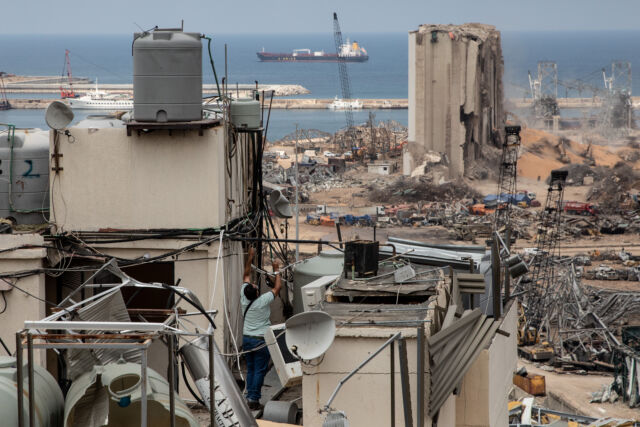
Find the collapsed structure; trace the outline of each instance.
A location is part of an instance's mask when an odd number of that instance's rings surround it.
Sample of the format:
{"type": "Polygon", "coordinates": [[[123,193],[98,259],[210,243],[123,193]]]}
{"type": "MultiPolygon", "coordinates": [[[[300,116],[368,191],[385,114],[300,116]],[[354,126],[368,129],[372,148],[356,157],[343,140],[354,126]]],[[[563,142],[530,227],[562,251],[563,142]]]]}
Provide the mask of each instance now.
{"type": "Polygon", "coordinates": [[[503,94],[503,62],[500,33],[493,26],[481,24],[466,24],[462,25],[421,25],[418,30],[409,32],[409,147],[405,152],[403,173],[408,176],[416,165],[421,164],[421,158],[425,151],[435,151],[445,154],[450,162],[450,178],[462,177],[469,163],[482,157],[482,146],[489,144],[497,145],[504,127],[503,94]]]}

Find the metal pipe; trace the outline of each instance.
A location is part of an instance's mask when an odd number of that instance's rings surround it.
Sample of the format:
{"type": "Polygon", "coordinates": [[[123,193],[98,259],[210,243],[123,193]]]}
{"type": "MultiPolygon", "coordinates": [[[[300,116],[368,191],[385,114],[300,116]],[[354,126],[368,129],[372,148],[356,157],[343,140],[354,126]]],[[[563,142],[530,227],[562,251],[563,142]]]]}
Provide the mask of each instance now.
{"type": "Polygon", "coordinates": [[[395,348],[392,343],[390,346],[390,393],[391,409],[390,407],[391,418],[390,427],[395,427],[395,348]]]}
{"type": "Polygon", "coordinates": [[[94,278],[99,274],[106,268],[113,265],[115,267],[117,267],[116,259],[112,257],[109,261],[104,264],[94,273],[77,288],[75,289],[56,306],[61,307],[69,300],[73,303],[75,302],[71,298],[78,292],[87,284],[94,278]]]}
{"type": "Polygon", "coordinates": [[[214,333],[212,330],[209,336],[209,398],[210,426],[215,427],[215,386],[214,363],[214,333]]]}
{"type": "Polygon", "coordinates": [[[29,416],[29,427],[35,427],[35,404],[34,397],[35,393],[34,380],[34,368],[33,345],[33,338],[31,333],[27,333],[27,358],[28,380],[28,394],[29,416]]]}
{"type": "Polygon", "coordinates": [[[175,427],[175,386],[175,340],[173,335],[167,335],[169,343],[168,347],[169,355],[169,373],[168,371],[170,394],[170,427],[175,427]]]}
{"type": "Polygon", "coordinates": [[[400,338],[402,334],[398,332],[389,339],[358,366],[353,370],[345,377],[339,381],[338,385],[330,397],[324,408],[325,410],[329,409],[332,402],[341,388],[343,384],[347,381],[354,375],[363,367],[383,350],[390,344],[400,338]]]}
{"type": "Polygon", "coordinates": [[[24,412],[24,387],[23,364],[22,332],[16,332],[16,357],[17,379],[17,393],[18,415],[18,427],[25,427],[24,412]]]}
{"type": "Polygon", "coordinates": [[[147,364],[147,353],[146,348],[141,351],[141,427],[147,427],[147,364]]]}

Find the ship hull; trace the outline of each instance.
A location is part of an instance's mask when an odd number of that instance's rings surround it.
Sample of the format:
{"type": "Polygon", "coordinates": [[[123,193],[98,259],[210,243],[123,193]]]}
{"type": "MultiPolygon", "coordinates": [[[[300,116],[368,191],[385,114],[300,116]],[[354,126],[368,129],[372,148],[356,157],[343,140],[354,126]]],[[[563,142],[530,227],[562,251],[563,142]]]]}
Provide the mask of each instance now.
{"type": "Polygon", "coordinates": [[[314,55],[302,54],[295,55],[284,53],[277,53],[257,52],[257,56],[261,62],[337,62],[341,61],[348,62],[364,62],[368,61],[369,57],[368,55],[363,55],[343,57],[339,57],[335,54],[314,55]]]}

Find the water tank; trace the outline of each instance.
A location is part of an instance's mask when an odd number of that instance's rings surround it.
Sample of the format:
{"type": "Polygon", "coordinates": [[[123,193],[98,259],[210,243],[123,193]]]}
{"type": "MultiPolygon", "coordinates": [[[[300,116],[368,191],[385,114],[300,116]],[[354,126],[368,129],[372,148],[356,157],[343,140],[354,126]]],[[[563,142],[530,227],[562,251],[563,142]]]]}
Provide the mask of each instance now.
{"type": "Polygon", "coordinates": [[[239,99],[231,101],[230,110],[230,117],[231,121],[236,128],[253,129],[258,129],[261,125],[261,115],[260,102],[250,98],[248,99],[239,99]]]}
{"type": "Polygon", "coordinates": [[[135,33],[133,45],[134,120],[141,122],[169,122],[202,120],[202,51],[200,35],[196,33],[188,33],[172,30],[158,30],[148,33],[135,33]]]}
{"type": "Polygon", "coordinates": [[[17,130],[13,139],[13,165],[12,163],[11,144],[6,133],[0,134],[0,218],[7,218],[12,217],[20,224],[39,224],[47,222],[49,207],[49,131],[35,130],[17,130]]]}
{"type": "MultiPolygon", "coordinates": [[[[64,408],[64,399],[63,394],[53,376],[44,368],[37,365],[34,368],[34,385],[35,393],[34,398],[36,419],[34,424],[38,427],[61,427],[63,422],[64,408]]],[[[17,366],[15,357],[0,356],[0,415],[2,419],[1,426],[18,426],[17,393],[17,366]]],[[[23,410],[25,422],[29,426],[28,403],[28,377],[26,363],[23,370],[24,376],[24,389],[23,410]]]]}
{"type": "MultiPolygon", "coordinates": [[[[141,423],[140,416],[141,394],[141,365],[132,363],[111,363],[101,366],[96,366],[90,371],[83,374],[74,380],[67,394],[64,413],[64,427],[79,427],[89,425],[91,420],[100,420],[99,425],[126,427],[138,427],[141,423]],[[102,420],[108,419],[108,423],[101,424],[102,420]],[[94,402],[88,406],[87,401],[94,402]]],[[[157,427],[170,426],[169,419],[170,408],[169,397],[169,384],[163,377],[152,369],[147,368],[147,425],[157,427]]],[[[199,427],[198,422],[184,402],[175,394],[176,427],[199,427]]]]}
{"type": "Polygon", "coordinates": [[[321,252],[318,256],[305,260],[296,266],[294,272],[294,300],[293,305],[295,314],[300,313],[304,311],[304,305],[302,300],[301,287],[323,276],[330,275],[339,275],[343,272],[344,258],[343,253],[337,250],[329,250],[321,252]]]}

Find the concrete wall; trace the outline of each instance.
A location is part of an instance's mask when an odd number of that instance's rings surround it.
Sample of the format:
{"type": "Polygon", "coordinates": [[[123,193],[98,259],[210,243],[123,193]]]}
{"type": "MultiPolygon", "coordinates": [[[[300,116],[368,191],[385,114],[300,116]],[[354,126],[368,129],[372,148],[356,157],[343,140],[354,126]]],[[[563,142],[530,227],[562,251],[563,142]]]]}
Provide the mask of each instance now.
{"type": "MultiPolygon", "coordinates": [[[[316,367],[302,365],[305,373],[303,377],[304,427],[321,427],[326,414],[318,412],[324,406],[341,379],[357,366],[396,332],[400,331],[407,340],[407,350],[413,418],[415,424],[417,395],[416,386],[416,329],[378,328],[344,328],[338,330],[334,343],[316,367]]],[[[360,371],[345,383],[332,404],[334,409],[345,412],[351,426],[390,425],[390,351],[387,347],[360,371]]],[[[396,425],[404,425],[401,386],[399,371],[398,352],[395,352],[395,403],[396,425]]],[[[429,382],[429,376],[425,373],[425,383],[429,382]]],[[[430,426],[431,422],[427,419],[426,426],[430,426]]]]}
{"type": "Polygon", "coordinates": [[[409,159],[404,162],[403,173],[408,174],[416,165],[421,163],[420,157],[427,149],[446,154],[450,164],[450,178],[462,177],[469,163],[481,157],[481,145],[491,143],[495,132],[501,132],[504,125],[502,78],[503,64],[499,33],[494,27],[480,24],[465,24],[460,26],[448,25],[423,25],[417,30],[409,33],[409,148],[404,155],[409,159]],[[432,32],[436,33],[436,39],[432,39],[432,32]]]}
{"type": "MultiPolygon", "coordinates": [[[[11,289],[2,291],[6,302],[0,300],[2,314],[0,314],[0,336],[11,352],[14,353],[16,346],[15,333],[24,329],[24,321],[28,319],[37,320],[45,317],[45,281],[43,273],[18,279],[8,279],[0,280],[0,289],[11,289]],[[8,285],[8,281],[31,295],[21,291],[8,285]]],[[[0,253],[0,273],[23,271],[42,268],[46,250],[42,248],[26,248],[0,253]]],[[[26,245],[44,245],[44,238],[37,234],[13,234],[11,235],[0,235],[0,250],[19,247],[26,245]]],[[[45,357],[43,350],[36,350],[35,357],[37,363],[44,365],[45,357]]],[[[4,349],[0,353],[5,354],[4,349]]],[[[24,354],[26,359],[26,350],[24,354]]]]}
{"type": "MultiPolygon", "coordinates": [[[[59,152],[61,171],[50,175],[51,195],[51,220],[55,222],[59,230],[92,231],[108,228],[124,229],[181,228],[202,228],[219,226],[225,223],[225,210],[229,198],[236,202],[230,205],[237,214],[245,197],[239,194],[246,182],[241,176],[242,168],[232,167],[232,177],[225,176],[227,156],[223,126],[205,130],[202,137],[195,131],[155,132],[127,137],[124,128],[70,128],[73,140],[63,135],[57,138],[57,142],[51,137],[51,153],[59,152]]],[[[233,161],[244,159],[242,143],[233,161]]]]}

